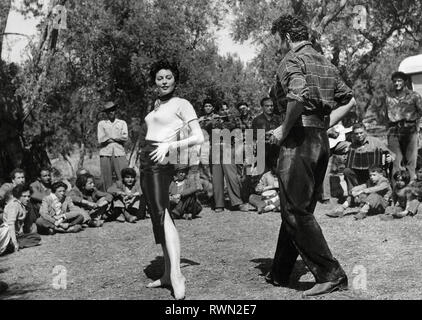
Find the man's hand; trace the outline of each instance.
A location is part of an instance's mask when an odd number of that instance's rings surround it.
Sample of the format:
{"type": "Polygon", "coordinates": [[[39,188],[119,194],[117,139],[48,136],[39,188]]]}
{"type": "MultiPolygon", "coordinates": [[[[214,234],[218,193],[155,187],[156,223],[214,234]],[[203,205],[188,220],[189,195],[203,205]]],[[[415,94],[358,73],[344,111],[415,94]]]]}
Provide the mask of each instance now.
{"type": "Polygon", "coordinates": [[[285,138],[283,135],[283,133],[282,126],[279,126],[279,127],[273,130],[271,135],[269,139],[269,143],[272,144],[280,144],[285,138]]]}
{"type": "Polygon", "coordinates": [[[334,139],[339,138],[337,137],[341,134],[338,131],[333,128],[330,128],[327,132],[328,137],[334,139]]]}
{"type": "Polygon", "coordinates": [[[386,163],[392,163],[393,161],[393,159],[391,155],[389,154],[387,154],[385,159],[386,163]]]}

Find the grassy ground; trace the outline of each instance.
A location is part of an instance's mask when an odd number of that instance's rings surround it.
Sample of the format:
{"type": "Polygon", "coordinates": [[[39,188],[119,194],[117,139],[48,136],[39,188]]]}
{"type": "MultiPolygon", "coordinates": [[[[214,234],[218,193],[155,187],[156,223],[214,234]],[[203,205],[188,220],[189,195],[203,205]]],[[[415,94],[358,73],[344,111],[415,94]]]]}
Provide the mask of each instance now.
{"type": "MultiPolygon", "coordinates": [[[[43,237],[41,246],[23,250],[15,254],[0,258],[0,280],[7,282],[10,288],[0,299],[172,299],[169,289],[147,289],[144,284],[159,277],[163,267],[160,247],[154,244],[150,219],[133,224],[110,223],[99,229],[89,229],[77,234],[43,237]],[[67,286],[65,290],[53,289],[54,267],[59,265],[66,268],[67,286]]],[[[207,207],[198,219],[191,221],[176,221],[182,244],[182,270],[187,279],[187,299],[301,299],[301,290],[311,287],[313,278],[300,260],[297,264],[294,275],[293,288],[278,288],[265,283],[263,274],[270,268],[280,225],[280,214],[267,214],[259,216],[254,213],[229,212],[214,214],[207,207]]],[[[318,205],[316,216],[334,253],[348,274],[351,288],[365,282],[359,281],[366,273],[367,287],[364,291],[354,290],[333,294],[317,299],[420,299],[422,295],[422,271],[420,267],[422,259],[422,220],[411,218],[387,222],[380,221],[378,217],[372,217],[356,222],[350,215],[340,219],[330,219],[323,214],[334,205],[318,205]],[[358,270],[359,276],[352,272],[358,270]]]]}

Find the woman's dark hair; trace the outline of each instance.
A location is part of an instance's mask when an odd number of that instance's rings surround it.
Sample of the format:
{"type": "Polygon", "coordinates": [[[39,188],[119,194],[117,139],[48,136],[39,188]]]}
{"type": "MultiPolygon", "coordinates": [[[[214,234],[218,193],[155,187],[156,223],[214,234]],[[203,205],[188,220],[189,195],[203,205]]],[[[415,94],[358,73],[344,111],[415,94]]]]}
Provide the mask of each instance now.
{"type": "Polygon", "coordinates": [[[393,177],[394,181],[398,181],[401,178],[406,185],[409,184],[410,180],[410,175],[408,171],[406,170],[402,170],[394,173],[393,177]]]}
{"type": "Polygon", "coordinates": [[[69,189],[68,188],[66,184],[62,181],[58,181],[54,183],[51,186],[51,190],[54,194],[59,187],[64,187],[65,190],[69,189]]]}
{"type": "Polygon", "coordinates": [[[12,191],[12,195],[17,199],[19,199],[25,191],[30,191],[31,194],[33,192],[28,184],[21,184],[16,186],[15,186],[12,191]]]}
{"type": "Polygon", "coordinates": [[[75,184],[79,190],[83,190],[84,189],[87,182],[90,178],[94,180],[94,176],[91,174],[82,174],[77,177],[75,184]]]}
{"type": "Polygon", "coordinates": [[[17,173],[21,173],[25,175],[25,171],[23,169],[17,168],[13,170],[10,174],[10,179],[11,181],[14,180],[17,173]]]}
{"type": "Polygon", "coordinates": [[[135,178],[136,178],[137,175],[135,170],[132,168],[125,168],[121,170],[121,175],[122,179],[128,176],[135,178]]]}
{"type": "Polygon", "coordinates": [[[292,42],[304,41],[309,40],[309,35],[308,28],[301,20],[296,17],[289,14],[286,14],[281,16],[273,22],[271,30],[272,35],[278,33],[281,38],[285,38],[286,34],[289,34],[292,42]]]}
{"type": "Polygon", "coordinates": [[[169,60],[160,60],[154,63],[153,63],[150,69],[150,75],[151,83],[155,85],[155,78],[157,73],[161,70],[169,70],[172,72],[176,82],[176,84],[179,80],[179,70],[176,63],[168,61],[169,60]]]}

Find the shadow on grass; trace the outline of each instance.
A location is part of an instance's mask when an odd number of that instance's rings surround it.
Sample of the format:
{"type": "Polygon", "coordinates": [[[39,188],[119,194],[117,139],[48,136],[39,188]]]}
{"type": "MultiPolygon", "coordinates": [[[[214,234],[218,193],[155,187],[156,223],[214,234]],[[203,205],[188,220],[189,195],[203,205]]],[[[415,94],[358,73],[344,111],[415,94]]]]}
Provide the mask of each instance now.
{"type": "MultiPolygon", "coordinates": [[[[299,282],[300,278],[304,275],[308,273],[308,269],[302,260],[297,260],[293,269],[292,273],[290,277],[290,282],[288,288],[293,289],[299,291],[304,291],[310,289],[316,283],[307,281],[305,282],[299,282]]],[[[260,258],[251,260],[251,262],[259,264],[255,268],[260,270],[261,272],[260,276],[266,276],[270,272],[272,267],[273,259],[267,258],[260,258]]]]}
{"type": "MultiPolygon", "coordinates": [[[[164,272],[164,263],[165,265],[164,258],[161,256],[157,256],[144,270],[145,275],[150,279],[153,281],[160,279],[164,272]]],[[[181,268],[183,268],[188,266],[192,266],[201,265],[198,263],[188,259],[182,258],[181,261],[181,268]]],[[[171,286],[164,286],[162,287],[169,290],[173,293],[171,286]]]]}
{"type": "Polygon", "coordinates": [[[26,295],[38,291],[40,287],[39,285],[31,285],[27,287],[18,284],[8,285],[7,283],[0,281],[0,300],[23,300],[32,299],[26,295]]]}
{"type": "MultiPolygon", "coordinates": [[[[157,256],[154,260],[149,263],[151,264],[147,266],[144,270],[145,275],[150,279],[154,281],[160,279],[164,272],[164,258],[161,256],[157,256]]],[[[188,259],[182,258],[181,261],[181,268],[184,268],[190,266],[196,266],[201,264],[194,261],[188,259]]]]}

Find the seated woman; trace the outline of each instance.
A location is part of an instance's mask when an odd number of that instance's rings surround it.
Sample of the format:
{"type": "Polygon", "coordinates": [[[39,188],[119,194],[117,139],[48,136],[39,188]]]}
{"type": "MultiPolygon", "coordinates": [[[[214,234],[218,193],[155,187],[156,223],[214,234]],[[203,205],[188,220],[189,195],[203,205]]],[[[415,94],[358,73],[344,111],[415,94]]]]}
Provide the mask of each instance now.
{"type": "Polygon", "coordinates": [[[146,203],[139,182],[136,181],[136,171],[132,168],[124,168],[121,172],[122,181],[116,181],[113,185],[108,188],[107,192],[113,196],[113,212],[108,220],[116,220],[123,223],[126,219],[127,222],[134,223],[138,220],[145,219],[146,215],[146,203]]]}
{"type": "Polygon", "coordinates": [[[273,164],[271,170],[264,174],[261,178],[258,184],[255,189],[256,194],[250,195],[249,199],[249,203],[257,209],[258,214],[262,214],[264,212],[268,212],[277,209],[279,210],[280,204],[278,193],[279,186],[276,171],[277,173],[277,164],[273,164]]]}
{"type": "Polygon", "coordinates": [[[111,194],[100,191],[95,187],[94,178],[91,174],[80,174],[76,180],[75,185],[69,193],[69,196],[75,205],[83,209],[84,218],[84,223],[88,223],[88,226],[93,227],[101,227],[108,215],[110,210],[113,197],[111,194]]]}
{"type": "Polygon", "coordinates": [[[31,195],[31,190],[29,186],[25,184],[19,184],[13,188],[12,193],[13,196],[5,207],[3,215],[3,222],[0,226],[0,255],[14,252],[24,248],[36,246],[40,244],[41,238],[39,234],[35,232],[27,233],[23,233],[23,227],[27,212],[27,208],[31,195]]]}
{"type": "Polygon", "coordinates": [[[40,210],[40,218],[38,218],[36,222],[39,232],[47,235],[51,235],[57,232],[66,233],[78,232],[82,230],[82,225],[84,218],[82,210],[74,205],[70,197],[66,197],[67,186],[63,181],[57,181],[51,187],[52,193],[43,199],[40,210]]]}
{"type": "Polygon", "coordinates": [[[182,219],[190,220],[198,215],[202,211],[202,207],[197,199],[196,193],[198,190],[198,185],[195,180],[195,179],[191,177],[187,177],[187,173],[189,168],[186,166],[180,165],[176,170],[175,180],[171,182],[169,189],[170,197],[170,202],[171,216],[175,219],[182,219]]]}

